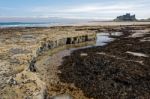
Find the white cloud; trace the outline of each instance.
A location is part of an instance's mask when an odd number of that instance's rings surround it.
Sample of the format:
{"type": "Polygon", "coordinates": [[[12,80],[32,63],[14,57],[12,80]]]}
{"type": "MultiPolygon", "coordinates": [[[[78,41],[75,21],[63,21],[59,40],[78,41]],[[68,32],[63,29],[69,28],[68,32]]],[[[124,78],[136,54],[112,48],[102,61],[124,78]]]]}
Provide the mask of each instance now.
{"type": "Polygon", "coordinates": [[[141,8],[145,6],[142,4],[134,4],[130,3],[131,4],[118,3],[114,4],[116,3],[109,5],[107,4],[91,4],[75,6],[60,7],[56,8],[48,7],[49,6],[45,7],[36,7],[32,9],[31,10],[32,13],[42,16],[52,16],[57,17],[55,16],[59,17],[80,18],[99,18],[97,17],[102,18],[114,18],[114,16],[125,13],[129,12],[134,13],[135,13],[136,11],[137,15],[139,10],[140,12],[141,8]]]}
{"type": "Polygon", "coordinates": [[[33,12],[42,13],[53,12],[57,12],[62,13],[60,12],[67,13],[74,13],[87,12],[91,12],[96,11],[94,12],[99,11],[108,11],[112,10],[110,11],[125,10],[129,10],[134,9],[141,6],[142,5],[131,5],[127,4],[129,5],[119,4],[120,5],[116,4],[114,5],[84,5],[69,7],[70,6],[66,7],[55,8],[49,7],[36,7],[32,9],[29,9],[33,12]]]}
{"type": "Polygon", "coordinates": [[[55,17],[72,18],[93,18],[97,19],[98,18],[102,19],[105,18],[109,19],[110,18],[114,18],[118,15],[119,15],[130,12],[129,13],[135,14],[140,18],[145,18],[150,16],[150,12],[146,11],[150,8],[149,0],[120,0],[116,0],[116,3],[115,0],[113,1],[109,1],[101,3],[85,4],[65,6],[66,5],[60,6],[40,6],[30,7],[22,10],[25,10],[25,14],[29,16],[48,18],[49,17],[55,17]]]}
{"type": "Polygon", "coordinates": [[[77,7],[68,9],[62,11],[61,9],[60,12],[68,12],[73,13],[86,12],[96,12],[100,11],[104,12],[105,11],[110,11],[108,12],[113,11],[124,10],[128,10],[133,8],[136,6],[130,5],[125,5],[127,6],[121,5],[117,6],[119,5],[112,5],[110,6],[83,6],[79,7],[81,6],[77,7]]]}

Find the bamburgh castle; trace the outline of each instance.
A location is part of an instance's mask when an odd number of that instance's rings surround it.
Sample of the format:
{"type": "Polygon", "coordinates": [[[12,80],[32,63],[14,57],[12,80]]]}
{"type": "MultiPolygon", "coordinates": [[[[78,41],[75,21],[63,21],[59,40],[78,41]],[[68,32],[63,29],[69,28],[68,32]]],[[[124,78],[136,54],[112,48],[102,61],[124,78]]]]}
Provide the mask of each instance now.
{"type": "Polygon", "coordinates": [[[130,13],[125,14],[127,15],[118,16],[115,20],[116,21],[136,21],[136,19],[135,15],[130,15],[130,13]]]}

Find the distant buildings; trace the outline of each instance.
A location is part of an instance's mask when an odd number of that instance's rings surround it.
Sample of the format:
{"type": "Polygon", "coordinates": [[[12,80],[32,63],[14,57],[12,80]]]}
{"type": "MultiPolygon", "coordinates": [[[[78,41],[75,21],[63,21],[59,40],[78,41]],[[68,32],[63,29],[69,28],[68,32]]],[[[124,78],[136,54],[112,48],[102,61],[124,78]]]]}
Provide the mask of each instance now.
{"type": "Polygon", "coordinates": [[[136,21],[137,20],[135,16],[136,15],[130,15],[130,13],[125,14],[127,15],[118,16],[114,21],[136,21]]]}

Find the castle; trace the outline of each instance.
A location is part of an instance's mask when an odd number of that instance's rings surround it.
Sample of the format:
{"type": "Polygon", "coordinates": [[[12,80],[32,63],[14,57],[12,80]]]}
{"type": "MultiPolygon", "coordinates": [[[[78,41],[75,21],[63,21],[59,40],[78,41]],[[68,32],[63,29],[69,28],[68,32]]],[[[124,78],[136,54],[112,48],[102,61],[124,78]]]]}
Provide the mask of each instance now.
{"type": "Polygon", "coordinates": [[[136,21],[137,20],[135,16],[136,15],[130,15],[130,13],[125,14],[127,15],[118,16],[114,21],[136,21]]]}

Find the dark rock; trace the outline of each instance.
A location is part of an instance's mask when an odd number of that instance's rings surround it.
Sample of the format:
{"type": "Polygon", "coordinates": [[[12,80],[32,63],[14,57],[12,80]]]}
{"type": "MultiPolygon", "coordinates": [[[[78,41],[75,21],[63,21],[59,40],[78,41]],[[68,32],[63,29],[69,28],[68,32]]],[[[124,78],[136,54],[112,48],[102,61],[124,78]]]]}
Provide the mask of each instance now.
{"type": "Polygon", "coordinates": [[[12,86],[13,85],[17,85],[17,81],[12,77],[10,77],[9,81],[8,79],[8,84],[12,86]]]}
{"type": "Polygon", "coordinates": [[[37,71],[35,66],[36,60],[34,57],[33,60],[30,62],[29,69],[31,72],[36,72],[37,71]]]}
{"type": "MultiPolygon", "coordinates": [[[[73,84],[77,87],[82,90],[85,95],[90,98],[99,99],[103,98],[106,99],[133,99],[137,98],[137,99],[141,97],[144,98],[150,97],[150,67],[149,69],[150,63],[150,59],[126,54],[127,51],[140,52],[150,55],[150,42],[140,42],[140,38],[128,38],[128,36],[132,34],[131,29],[137,29],[135,28],[127,27],[122,29],[123,33],[123,34],[114,41],[103,47],[99,47],[87,48],[74,51],[71,54],[71,56],[66,56],[61,66],[59,66],[59,70],[61,71],[58,75],[60,79],[63,83],[73,84]],[[81,53],[86,53],[89,55],[85,57],[81,57],[81,53]],[[97,52],[103,52],[106,54],[97,54],[97,52]],[[143,64],[141,64],[137,61],[143,61],[143,64]],[[128,46],[127,44],[131,44],[133,46],[128,46]]],[[[147,35],[148,38],[150,35],[147,35]]]]}

